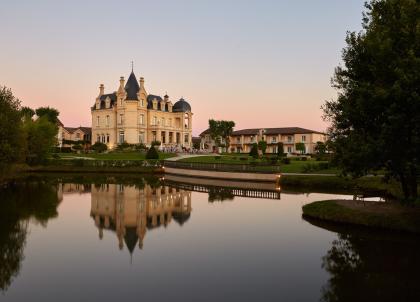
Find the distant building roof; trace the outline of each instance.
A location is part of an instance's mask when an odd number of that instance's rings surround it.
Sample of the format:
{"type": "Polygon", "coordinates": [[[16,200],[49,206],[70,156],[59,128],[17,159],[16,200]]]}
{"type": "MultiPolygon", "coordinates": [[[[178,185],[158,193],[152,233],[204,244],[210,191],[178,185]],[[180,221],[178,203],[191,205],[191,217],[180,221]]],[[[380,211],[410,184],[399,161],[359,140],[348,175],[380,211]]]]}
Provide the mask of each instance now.
{"type": "Polygon", "coordinates": [[[210,129],[209,128],[205,130],[201,133],[198,135],[201,137],[207,134],[210,134],[210,129]]]}
{"type": "Polygon", "coordinates": [[[312,133],[323,134],[323,133],[318,131],[297,127],[282,127],[278,128],[261,128],[245,129],[234,131],[231,136],[248,135],[258,135],[260,130],[263,130],[263,134],[268,135],[274,135],[281,134],[285,135],[290,134],[303,134],[312,133]]]}

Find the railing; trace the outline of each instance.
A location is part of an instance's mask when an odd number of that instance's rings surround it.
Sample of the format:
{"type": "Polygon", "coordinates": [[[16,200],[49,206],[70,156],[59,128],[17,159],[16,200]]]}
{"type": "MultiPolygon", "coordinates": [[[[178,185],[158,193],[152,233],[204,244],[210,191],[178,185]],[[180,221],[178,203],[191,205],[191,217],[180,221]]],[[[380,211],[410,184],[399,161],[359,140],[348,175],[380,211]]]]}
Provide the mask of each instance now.
{"type": "Polygon", "coordinates": [[[264,164],[236,164],[214,163],[186,162],[176,161],[164,161],[164,167],[177,168],[183,169],[202,170],[208,171],[231,172],[238,172],[261,173],[271,174],[276,173],[280,173],[280,165],[264,164]]]}

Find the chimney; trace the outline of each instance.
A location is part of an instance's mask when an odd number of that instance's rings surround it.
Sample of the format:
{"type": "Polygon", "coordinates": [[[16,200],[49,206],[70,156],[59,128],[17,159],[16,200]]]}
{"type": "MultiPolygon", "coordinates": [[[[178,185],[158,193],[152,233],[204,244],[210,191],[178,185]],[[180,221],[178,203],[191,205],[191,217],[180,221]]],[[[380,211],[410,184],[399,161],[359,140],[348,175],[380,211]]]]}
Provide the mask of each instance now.
{"type": "Polygon", "coordinates": [[[140,77],[140,81],[139,79],[140,84],[140,88],[144,88],[144,77],[140,77]]]}
{"type": "Polygon", "coordinates": [[[170,101],[169,100],[169,96],[166,94],[165,93],[164,100],[166,102],[170,101]]]}
{"type": "Polygon", "coordinates": [[[104,95],[104,84],[100,84],[99,89],[100,90],[99,95],[100,96],[104,95]]]}
{"type": "Polygon", "coordinates": [[[124,83],[125,81],[123,76],[121,76],[120,79],[120,87],[124,87],[124,83]]]}

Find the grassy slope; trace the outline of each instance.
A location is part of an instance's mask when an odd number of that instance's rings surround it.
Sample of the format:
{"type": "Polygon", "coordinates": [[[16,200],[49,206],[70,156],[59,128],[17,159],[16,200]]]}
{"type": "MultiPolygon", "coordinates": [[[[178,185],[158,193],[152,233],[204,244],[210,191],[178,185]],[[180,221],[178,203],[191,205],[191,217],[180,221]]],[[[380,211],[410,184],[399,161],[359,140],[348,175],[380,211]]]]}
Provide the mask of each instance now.
{"type": "Polygon", "coordinates": [[[342,223],[359,225],[378,228],[402,231],[406,231],[420,233],[420,210],[417,206],[416,208],[403,207],[397,204],[391,205],[387,204],[387,211],[378,211],[374,208],[384,206],[379,204],[373,206],[357,209],[346,206],[339,202],[334,200],[327,200],[325,201],[319,201],[303,206],[303,216],[335,222],[342,223]]]}

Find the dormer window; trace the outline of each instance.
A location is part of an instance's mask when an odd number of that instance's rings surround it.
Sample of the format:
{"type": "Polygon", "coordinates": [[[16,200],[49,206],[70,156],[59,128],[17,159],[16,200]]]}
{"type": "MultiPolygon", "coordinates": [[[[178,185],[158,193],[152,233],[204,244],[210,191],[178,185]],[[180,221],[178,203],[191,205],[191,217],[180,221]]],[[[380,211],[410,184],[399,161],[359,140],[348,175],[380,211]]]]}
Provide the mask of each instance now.
{"type": "Polygon", "coordinates": [[[156,99],[154,99],[153,102],[153,109],[156,110],[157,110],[158,106],[158,103],[156,99]]]}
{"type": "Polygon", "coordinates": [[[165,102],[162,101],[160,104],[161,106],[161,111],[165,111],[165,102]]]}

